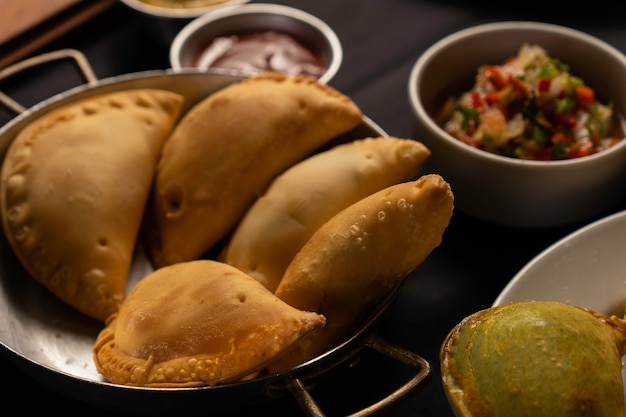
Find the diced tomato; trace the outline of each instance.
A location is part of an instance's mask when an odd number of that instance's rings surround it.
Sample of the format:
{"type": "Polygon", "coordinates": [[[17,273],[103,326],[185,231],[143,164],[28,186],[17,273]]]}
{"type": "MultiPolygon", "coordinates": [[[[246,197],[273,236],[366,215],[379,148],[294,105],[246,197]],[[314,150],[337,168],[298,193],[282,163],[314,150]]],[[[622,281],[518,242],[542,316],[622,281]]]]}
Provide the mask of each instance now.
{"type": "Polygon", "coordinates": [[[495,105],[499,103],[500,101],[500,96],[498,93],[494,92],[489,92],[491,93],[486,94],[485,98],[485,102],[489,105],[495,105]]]}
{"type": "Polygon", "coordinates": [[[528,93],[528,89],[526,85],[523,81],[515,77],[511,76],[510,78],[510,82],[513,87],[517,99],[524,99],[528,93]]]}
{"type": "Polygon", "coordinates": [[[473,108],[478,109],[482,108],[484,105],[481,95],[477,92],[472,92],[471,97],[471,104],[473,108]]]}
{"type": "Polygon", "coordinates": [[[587,156],[593,153],[593,147],[591,143],[584,143],[578,150],[576,157],[577,156],[578,157],[587,156]]]}
{"type": "Polygon", "coordinates": [[[537,152],[533,155],[532,159],[537,160],[546,161],[554,159],[552,154],[552,150],[548,147],[544,148],[543,148],[537,152]]]}
{"type": "Polygon", "coordinates": [[[591,132],[590,138],[592,142],[592,143],[597,144],[599,141],[601,136],[599,132],[598,131],[595,131],[591,132]]]}
{"type": "Polygon", "coordinates": [[[563,113],[556,113],[555,112],[554,117],[558,124],[559,124],[567,128],[571,129],[575,127],[577,123],[577,121],[575,117],[569,114],[563,113]]]}
{"type": "Polygon", "coordinates": [[[464,135],[459,138],[463,143],[464,143],[471,146],[476,147],[476,144],[472,137],[468,135],[464,135]]]}
{"type": "Polygon", "coordinates": [[[480,149],[498,154],[517,158],[546,161],[577,158],[595,153],[624,139],[612,136],[612,120],[603,120],[609,116],[613,118],[611,104],[606,105],[599,101],[593,88],[586,86],[582,79],[568,73],[570,67],[556,59],[550,58],[542,48],[535,46],[523,46],[517,57],[513,57],[502,66],[494,65],[484,65],[480,67],[475,86],[455,103],[454,118],[443,124],[448,131],[463,142],[480,149]],[[579,129],[586,129],[588,140],[580,142],[579,129]],[[515,62],[520,58],[524,58],[523,62],[515,62]]]}
{"type": "Polygon", "coordinates": [[[569,141],[568,140],[565,134],[561,132],[556,132],[551,138],[551,143],[553,144],[562,143],[566,143],[569,141]]]}
{"type": "Polygon", "coordinates": [[[589,155],[593,153],[593,145],[590,143],[584,143],[577,146],[572,146],[567,149],[567,158],[577,158],[589,155]]]}
{"type": "Polygon", "coordinates": [[[496,90],[500,90],[504,88],[508,85],[508,82],[500,70],[500,69],[494,66],[487,66],[485,69],[485,73],[490,81],[496,89],[496,90]]]}
{"type": "Polygon", "coordinates": [[[538,79],[537,87],[537,91],[540,93],[544,93],[548,91],[549,91],[551,83],[551,79],[543,78],[539,80],[538,79]]]}
{"type": "Polygon", "coordinates": [[[578,149],[572,148],[570,148],[572,147],[568,148],[566,154],[568,159],[578,158],[578,149]]]}
{"type": "Polygon", "coordinates": [[[595,97],[594,90],[591,88],[587,86],[578,86],[576,89],[576,96],[579,101],[585,103],[589,104],[595,102],[595,97]]]}

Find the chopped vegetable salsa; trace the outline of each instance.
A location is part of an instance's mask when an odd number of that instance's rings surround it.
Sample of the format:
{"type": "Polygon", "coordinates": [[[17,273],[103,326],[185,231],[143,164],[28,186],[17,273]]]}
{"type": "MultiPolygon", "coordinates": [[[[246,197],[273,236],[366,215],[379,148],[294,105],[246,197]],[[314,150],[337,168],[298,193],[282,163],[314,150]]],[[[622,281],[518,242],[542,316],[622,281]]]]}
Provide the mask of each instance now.
{"type": "Polygon", "coordinates": [[[523,44],[516,56],[499,65],[483,65],[478,70],[473,88],[457,98],[452,97],[446,102],[440,115],[440,122],[445,131],[468,145],[496,154],[525,160],[563,160],[581,157],[599,152],[619,142],[623,136],[622,128],[614,114],[613,105],[600,103],[592,88],[586,85],[582,79],[571,74],[568,65],[551,56],[540,46],[523,44]]]}

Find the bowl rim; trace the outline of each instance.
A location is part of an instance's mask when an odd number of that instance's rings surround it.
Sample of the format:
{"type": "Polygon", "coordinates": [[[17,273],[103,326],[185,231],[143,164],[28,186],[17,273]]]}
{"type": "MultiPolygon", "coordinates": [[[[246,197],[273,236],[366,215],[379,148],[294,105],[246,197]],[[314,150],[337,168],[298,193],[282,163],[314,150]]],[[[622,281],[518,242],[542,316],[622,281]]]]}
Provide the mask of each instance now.
{"type": "Polygon", "coordinates": [[[153,5],[140,0],[121,0],[122,3],[135,10],[146,14],[161,18],[180,19],[191,19],[199,16],[211,11],[219,8],[240,5],[250,2],[252,0],[224,0],[211,5],[195,7],[179,8],[171,8],[153,5]]]}
{"type": "Polygon", "coordinates": [[[519,30],[538,30],[571,37],[604,51],[606,54],[614,56],[616,60],[620,62],[626,71],[626,55],[608,43],[586,32],[557,24],[533,21],[514,20],[510,21],[500,21],[476,25],[462,29],[444,37],[426,49],[418,58],[413,65],[409,76],[408,87],[409,102],[414,115],[424,123],[429,131],[449,145],[470,156],[497,164],[521,167],[531,167],[535,169],[552,169],[556,167],[568,168],[572,165],[576,165],[592,163],[597,159],[609,157],[626,146],[626,138],[601,152],[579,158],[545,161],[525,160],[499,155],[475,148],[465,144],[445,132],[432,118],[423,106],[418,94],[418,89],[424,70],[433,58],[446,48],[466,38],[475,36],[490,32],[505,32],[519,30]]]}
{"type": "Polygon", "coordinates": [[[327,39],[332,55],[331,59],[325,72],[319,77],[318,81],[325,84],[329,82],[337,73],[343,60],[343,49],[337,33],[329,25],[319,18],[307,12],[290,6],[268,3],[250,3],[250,4],[226,6],[217,8],[194,19],[183,27],[177,34],[172,42],[169,54],[170,64],[175,71],[183,69],[180,59],[180,54],[186,42],[200,29],[212,22],[242,15],[255,14],[275,14],[285,16],[299,21],[317,30],[327,39]]]}

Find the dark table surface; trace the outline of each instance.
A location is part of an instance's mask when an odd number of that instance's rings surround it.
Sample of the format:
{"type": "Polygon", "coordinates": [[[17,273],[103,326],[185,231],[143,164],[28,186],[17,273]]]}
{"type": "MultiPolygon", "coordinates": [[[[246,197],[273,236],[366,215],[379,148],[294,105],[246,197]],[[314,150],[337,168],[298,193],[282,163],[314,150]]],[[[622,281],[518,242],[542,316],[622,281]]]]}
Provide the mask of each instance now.
{"type": "MultiPolygon", "coordinates": [[[[626,53],[626,27],[622,18],[605,7],[579,9],[546,7],[540,2],[525,4],[523,9],[500,8],[486,1],[346,0],[275,1],[313,13],[325,21],[337,32],[344,49],[344,61],[339,72],[330,84],[352,98],[366,114],[392,136],[412,138],[407,88],[410,69],[422,52],[446,35],[463,28],[486,22],[506,20],[532,20],[563,24],[599,37],[626,53]]],[[[622,204],[608,212],[584,222],[557,228],[534,230],[511,229],[479,221],[456,211],[441,244],[407,281],[399,296],[387,310],[380,323],[379,334],[387,340],[424,357],[433,367],[432,377],[425,386],[386,412],[389,416],[453,416],[444,395],[440,378],[438,355],[441,344],[449,330],[467,315],[491,305],[504,287],[523,266],[548,246],[589,222],[624,208],[622,204]]],[[[169,68],[168,46],[157,40],[153,33],[139,23],[137,16],[120,3],[53,42],[37,53],[72,47],[84,53],[99,79],[146,70],[169,68]]],[[[312,394],[328,416],[349,414],[384,396],[406,380],[406,373],[386,364],[376,355],[365,353],[358,365],[316,387],[312,394]]],[[[71,415],[108,416],[116,414],[84,402],[61,385],[44,384],[4,356],[0,356],[0,375],[4,382],[3,409],[22,414],[45,411],[47,415],[71,415]]],[[[13,79],[0,87],[27,108],[50,96],[79,84],[82,80],[76,72],[57,66],[13,79]]],[[[296,416],[304,414],[294,399],[288,396],[235,415],[296,416]]],[[[211,404],[196,410],[195,415],[213,415],[211,404]]],[[[15,115],[0,112],[0,123],[4,124],[15,115]]]]}

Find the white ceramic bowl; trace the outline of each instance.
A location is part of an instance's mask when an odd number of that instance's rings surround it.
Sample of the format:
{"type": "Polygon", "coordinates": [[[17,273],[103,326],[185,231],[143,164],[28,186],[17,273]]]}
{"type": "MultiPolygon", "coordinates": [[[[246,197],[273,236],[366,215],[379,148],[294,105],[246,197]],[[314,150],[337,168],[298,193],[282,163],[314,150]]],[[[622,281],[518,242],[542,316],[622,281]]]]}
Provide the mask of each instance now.
{"type": "MultiPolygon", "coordinates": [[[[221,7],[244,4],[251,0],[231,0],[213,1],[189,0],[186,7],[167,7],[168,1],[154,2],[139,0],[121,0],[121,2],[139,16],[143,25],[162,44],[169,45],[178,32],[187,24],[194,19],[208,12],[221,7]]],[[[176,3],[185,4],[185,0],[180,0],[176,2],[172,0],[171,3],[176,3]]]]}
{"type": "Polygon", "coordinates": [[[182,69],[197,68],[197,58],[201,53],[214,38],[236,34],[267,31],[274,31],[286,34],[294,38],[313,52],[319,59],[322,65],[326,70],[318,78],[320,82],[327,83],[337,73],[343,58],[343,52],[341,44],[336,34],[325,22],[310,14],[295,8],[276,4],[252,3],[239,6],[219,8],[195,19],[183,28],[173,40],[170,50],[170,62],[173,69],[182,69]]]}
{"type": "Polygon", "coordinates": [[[415,139],[423,141],[433,152],[424,166],[424,171],[440,173],[450,183],[455,195],[455,207],[466,214],[485,220],[509,226],[535,228],[564,225],[589,219],[616,205],[626,193],[626,140],[593,155],[574,159],[554,161],[531,161],[496,155],[467,145],[448,134],[438,125],[433,116],[446,98],[468,90],[473,84],[478,67],[484,64],[501,64],[506,58],[515,56],[523,43],[537,44],[547,50],[549,55],[570,65],[570,71],[581,78],[595,90],[597,96],[614,103],[617,114],[626,115],[626,58],[619,50],[596,38],[576,30],[547,23],[511,21],[486,24],[468,28],[443,38],[425,51],[414,64],[408,82],[408,92],[415,139]]]}

